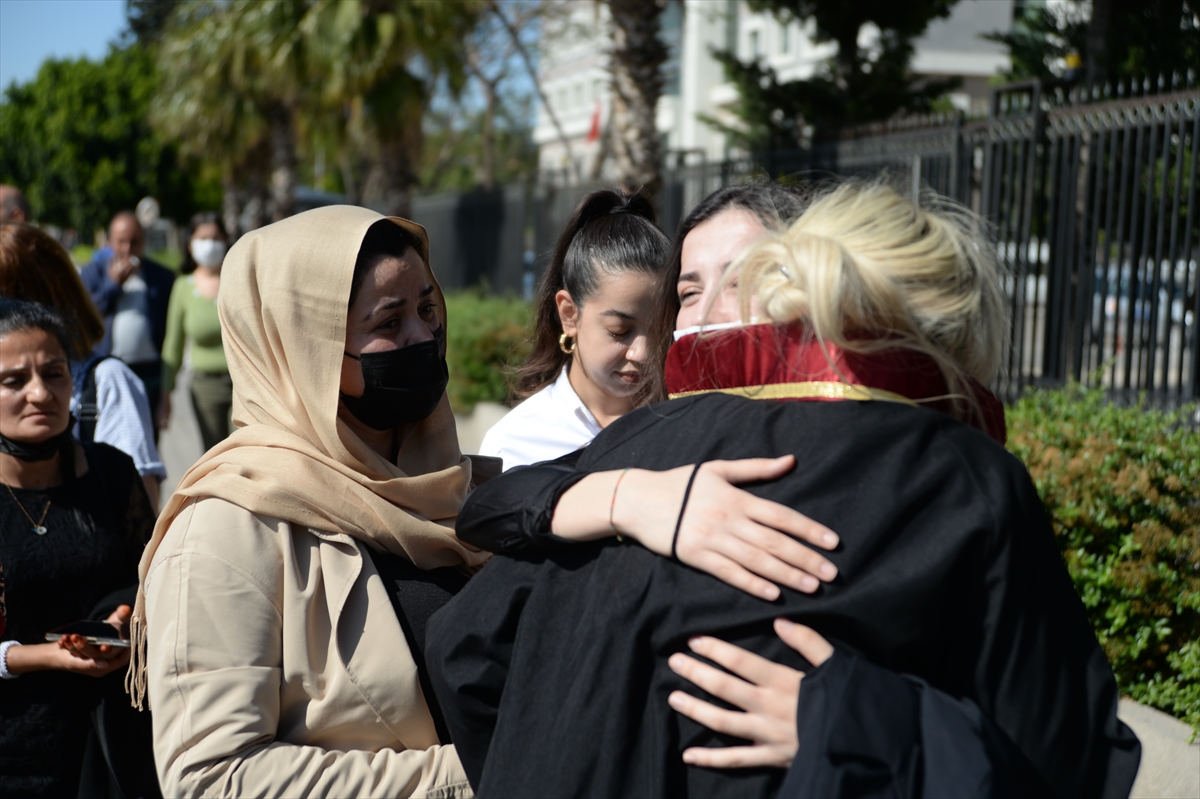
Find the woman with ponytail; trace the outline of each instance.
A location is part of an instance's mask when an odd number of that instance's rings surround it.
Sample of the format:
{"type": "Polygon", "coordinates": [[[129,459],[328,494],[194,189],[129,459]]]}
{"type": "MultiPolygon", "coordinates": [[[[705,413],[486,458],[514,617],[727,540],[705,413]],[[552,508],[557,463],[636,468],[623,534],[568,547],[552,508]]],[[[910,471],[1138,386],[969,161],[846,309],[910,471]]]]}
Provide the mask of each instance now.
{"type": "Polygon", "coordinates": [[[656,227],[654,209],[646,197],[605,189],[588,194],[575,209],[559,239],[538,293],[536,330],[533,351],[518,372],[514,392],[525,401],[486,434],[480,454],[502,458],[505,469],[556,458],[585,446],[600,430],[635,407],[648,351],[646,333],[655,312],[655,294],[669,247],[668,238],[656,227]]]}

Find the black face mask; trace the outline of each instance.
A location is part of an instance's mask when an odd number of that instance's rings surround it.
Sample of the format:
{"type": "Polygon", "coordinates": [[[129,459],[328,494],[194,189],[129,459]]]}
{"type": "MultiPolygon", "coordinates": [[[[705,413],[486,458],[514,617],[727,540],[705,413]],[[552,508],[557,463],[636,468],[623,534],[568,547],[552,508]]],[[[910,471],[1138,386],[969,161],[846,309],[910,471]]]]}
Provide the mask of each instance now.
{"type": "Polygon", "coordinates": [[[25,461],[43,461],[50,460],[67,446],[71,439],[71,432],[75,423],[75,418],[71,415],[65,432],[38,443],[32,443],[16,441],[0,434],[0,452],[25,461]]]}
{"type": "Polygon", "coordinates": [[[364,353],[360,356],[346,355],[360,361],[365,384],[364,396],[354,397],[341,393],[342,402],[359,421],[376,430],[388,430],[403,424],[422,421],[434,412],[448,384],[448,367],[441,351],[445,328],[439,328],[432,340],[385,352],[364,353]]]}

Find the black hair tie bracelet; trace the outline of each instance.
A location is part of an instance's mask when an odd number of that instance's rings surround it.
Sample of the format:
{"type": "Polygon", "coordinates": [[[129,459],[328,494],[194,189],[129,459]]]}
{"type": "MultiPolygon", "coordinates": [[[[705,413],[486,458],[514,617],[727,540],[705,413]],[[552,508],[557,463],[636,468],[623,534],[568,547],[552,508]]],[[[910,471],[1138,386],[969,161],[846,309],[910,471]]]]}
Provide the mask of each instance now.
{"type": "Polygon", "coordinates": [[[671,547],[671,558],[678,561],[677,550],[677,545],[683,518],[694,482],[697,474],[702,464],[697,462],[692,471],[686,486],[673,537],[671,547]]]}

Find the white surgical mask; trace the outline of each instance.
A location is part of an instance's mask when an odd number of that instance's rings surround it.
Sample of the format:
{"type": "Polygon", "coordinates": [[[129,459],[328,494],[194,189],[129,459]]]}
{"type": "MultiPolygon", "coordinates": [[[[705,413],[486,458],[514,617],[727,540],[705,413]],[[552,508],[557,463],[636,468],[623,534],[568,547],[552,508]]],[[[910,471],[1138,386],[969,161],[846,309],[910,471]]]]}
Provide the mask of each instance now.
{"type": "MultiPolygon", "coordinates": [[[[700,333],[701,332],[711,332],[734,328],[743,326],[743,322],[737,320],[733,322],[710,324],[697,325],[674,331],[674,340],[677,341],[686,336],[700,333]]],[[[757,317],[752,317],[750,324],[755,324],[757,321],[757,317]]]]}
{"type": "Polygon", "coordinates": [[[189,246],[192,256],[198,265],[214,269],[222,264],[227,248],[225,242],[215,239],[193,239],[189,246]]]}

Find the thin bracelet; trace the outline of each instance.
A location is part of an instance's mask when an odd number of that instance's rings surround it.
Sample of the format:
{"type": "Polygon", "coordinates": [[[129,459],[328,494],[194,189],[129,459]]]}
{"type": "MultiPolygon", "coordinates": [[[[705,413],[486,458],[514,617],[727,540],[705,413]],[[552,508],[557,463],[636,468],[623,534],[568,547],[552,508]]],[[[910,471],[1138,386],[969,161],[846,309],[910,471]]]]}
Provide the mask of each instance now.
{"type": "Polygon", "coordinates": [[[8,672],[7,663],[7,658],[8,650],[14,646],[20,645],[19,641],[14,640],[11,640],[0,643],[0,679],[15,679],[21,675],[8,672]]]}
{"type": "Polygon", "coordinates": [[[626,467],[618,477],[615,483],[610,505],[610,509],[609,524],[611,529],[614,534],[619,534],[614,522],[615,504],[619,487],[626,474],[629,472],[631,467],[626,467]]]}
{"type": "Polygon", "coordinates": [[[684,494],[672,540],[670,557],[674,560],[678,560],[677,551],[677,544],[684,514],[697,473],[702,464],[696,463],[689,478],[684,494]]]}

